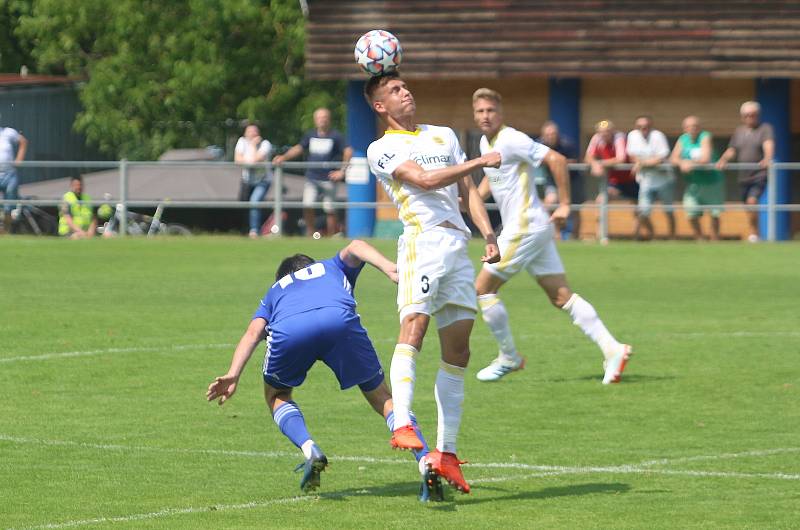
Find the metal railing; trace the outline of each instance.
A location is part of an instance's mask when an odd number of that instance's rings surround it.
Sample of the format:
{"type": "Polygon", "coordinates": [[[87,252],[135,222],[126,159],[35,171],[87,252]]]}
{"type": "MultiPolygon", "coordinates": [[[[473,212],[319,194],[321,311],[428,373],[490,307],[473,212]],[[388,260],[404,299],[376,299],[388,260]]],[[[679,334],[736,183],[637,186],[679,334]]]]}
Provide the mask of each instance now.
{"type": "MultiPolygon", "coordinates": [[[[92,169],[117,169],[119,173],[119,194],[111,199],[117,202],[122,214],[121,236],[126,233],[126,213],[129,208],[154,208],[165,201],[161,200],[138,200],[129,198],[129,181],[131,169],[139,167],[193,167],[251,169],[272,171],[272,187],[276,190],[283,190],[284,171],[289,170],[303,170],[311,168],[337,169],[343,167],[342,162],[285,162],[279,166],[269,163],[247,165],[230,162],[204,161],[130,161],[123,159],[118,161],[24,161],[14,165],[18,167],[92,169]]],[[[791,212],[800,211],[800,204],[777,204],[777,172],[783,170],[800,170],[800,162],[778,162],[767,165],[767,204],[750,205],[742,204],[703,205],[704,209],[721,208],[737,211],[764,211],[767,215],[767,240],[776,241],[776,220],[778,212],[791,212]]],[[[586,204],[573,204],[571,209],[578,210],[598,209],[598,236],[600,240],[608,239],[609,210],[636,210],[636,204],[610,203],[608,199],[606,177],[597,177],[600,201],[586,204]]],[[[282,210],[307,207],[321,208],[323,202],[317,202],[305,204],[301,201],[284,200],[281,193],[275,193],[274,200],[258,202],[258,208],[273,208],[275,221],[273,233],[277,235],[284,233],[282,210]]],[[[226,200],[169,200],[169,208],[205,208],[250,209],[254,207],[250,201],[226,200]]],[[[395,208],[391,202],[362,202],[338,201],[331,204],[336,209],[358,208],[395,208]]],[[[28,204],[38,206],[57,206],[61,204],[61,198],[48,199],[0,200],[0,206],[8,204],[28,204]]],[[[754,163],[731,163],[726,165],[725,170],[751,170],[764,169],[754,163]]],[[[568,164],[570,170],[584,171],[588,176],[589,165],[582,163],[568,164]]],[[[354,159],[346,165],[352,168],[366,165],[366,159],[354,159]]],[[[631,169],[633,164],[617,164],[606,169],[631,169]]],[[[714,164],[697,164],[695,169],[716,169],[714,164]]],[[[672,164],[663,164],[658,167],[679,172],[672,164]]],[[[497,210],[497,205],[487,204],[487,210],[497,210]]],[[[359,167],[360,172],[366,171],[366,167],[359,167]]],[[[679,204],[672,208],[682,208],[679,204]]]]}

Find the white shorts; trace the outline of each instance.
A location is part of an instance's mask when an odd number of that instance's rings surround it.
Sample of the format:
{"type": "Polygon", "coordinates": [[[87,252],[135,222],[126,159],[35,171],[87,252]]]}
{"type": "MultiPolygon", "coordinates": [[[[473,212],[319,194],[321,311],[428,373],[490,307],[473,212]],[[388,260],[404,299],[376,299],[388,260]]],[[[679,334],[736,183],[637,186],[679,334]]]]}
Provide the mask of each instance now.
{"type": "Polygon", "coordinates": [[[523,269],[527,270],[531,276],[538,277],[547,275],[564,274],[565,271],[554,241],[552,224],[545,229],[536,232],[507,235],[506,231],[502,232],[498,238],[498,242],[501,258],[500,262],[493,264],[484,263],[483,267],[488,272],[506,281],[523,269]]]}
{"type": "MultiPolygon", "coordinates": [[[[397,264],[399,277],[397,303],[401,322],[408,314],[419,313],[436,316],[446,306],[450,305],[465,309],[468,313],[458,312],[460,316],[470,315],[473,320],[477,311],[476,294],[474,283],[474,269],[467,252],[468,237],[464,232],[454,229],[437,227],[418,234],[405,233],[399,237],[397,264]]],[[[439,326],[448,325],[441,322],[439,326]]]]}
{"type": "Polygon", "coordinates": [[[302,202],[304,206],[308,207],[315,202],[322,196],[322,208],[325,213],[333,213],[334,211],[332,204],[335,198],[336,190],[336,183],[331,181],[307,180],[304,186],[302,202]]]}

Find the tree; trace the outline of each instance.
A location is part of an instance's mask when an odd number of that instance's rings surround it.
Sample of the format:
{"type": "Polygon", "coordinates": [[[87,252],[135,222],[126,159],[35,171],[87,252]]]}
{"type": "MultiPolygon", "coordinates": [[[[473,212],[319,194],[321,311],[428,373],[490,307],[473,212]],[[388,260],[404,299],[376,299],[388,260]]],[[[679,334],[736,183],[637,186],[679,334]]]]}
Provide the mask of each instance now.
{"type": "Polygon", "coordinates": [[[33,59],[30,53],[29,47],[25,45],[14,32],[20,16],[30,11],[32,0],[0,0],[0,73],[19,72],[23,65],[30,69],[34,67],[33,59]]]}
{"type": "Polygon", "coordinates": [[[34,0],[29,14],[20,16],[17,33],[23,41],[32,43],[32,53],[41,72],[65,74],[85,79],[79,91],[84,110],[77,118],[76,127],[91,142],[110,155],[135,159],[152,159],[172,147],[195,147],[224,142],[227,135],[240,132],[240,120],[252,120],[261,124],[263,135],[277,145],[295,143],[302,129],[310,126],[313,107],[329,104],[340,124],[343,116],[343,84],[305,81],[303,74],[304,20],[297,1],[283,0],[173,0],[166,2],[131,0],[34,0]]]}

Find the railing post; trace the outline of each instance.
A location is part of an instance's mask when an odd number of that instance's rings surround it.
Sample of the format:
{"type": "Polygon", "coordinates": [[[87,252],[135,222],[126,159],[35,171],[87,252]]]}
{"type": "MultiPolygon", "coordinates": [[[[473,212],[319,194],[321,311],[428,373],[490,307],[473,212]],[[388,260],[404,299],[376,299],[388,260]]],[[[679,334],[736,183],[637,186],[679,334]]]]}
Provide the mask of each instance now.
{"type": "Polygon", "coordinates": [[[119,236],[124,238],[127,234],[128,222],[127,214],[128,210],[127,206],[128,196],[128,174],[127,159],[124,158],[119,161],[120,185],[120,219],[119,236]]]}
{"type": "Polygon", "coordinates": [[[275,203],[273,215],[274,217],[274,223],[272,229],[272,233],[276,235],[282,235],[283,230],[282,215],[282,199],[283,187],[282,183],[283,177],[283,170],[282,166],[276,166],[274,169],[274,184],[273,182],[275,203]]]}
{"type": "Polygon", "coordinates": [[[767,240],[770,242],[776,242],[776,237],[777,215],[776,209],[777,195],[777,174],[774,162],[770,163],[768,167],[767,176],[767,240]]]}
{"type": "Polygon", "coordinates": [[[601,199],[599,215],[599,240],[602,245],[608,244],[608,180],[606,174],[600,180],[600,195],[601,199]]]}

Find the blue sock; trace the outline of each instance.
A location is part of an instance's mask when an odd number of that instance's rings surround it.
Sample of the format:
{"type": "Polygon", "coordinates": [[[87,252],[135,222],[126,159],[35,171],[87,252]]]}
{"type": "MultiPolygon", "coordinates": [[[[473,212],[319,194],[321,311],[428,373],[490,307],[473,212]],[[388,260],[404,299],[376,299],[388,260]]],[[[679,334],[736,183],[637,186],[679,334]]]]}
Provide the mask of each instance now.
{"type": "MultiPolygon", "coordinates": [[[[427,443],[417,423],[415,415],[410,411],[410,417],[412,425],[418,437],[423,442],[423,449],[418,451],[412,450],[413,454],[418,463],[425,455],[427,455],[429,451],[427,443]]],[[[394,414],[392,410],[386,417],[386,424],[390,431],[394,431],[394,414]]]]}
{"type": "Polygon", "coordinates": [[[306,426],[302,413],[296,403],[289,401],[277,408],[273,413],[273,419],[283,434],[288,438],[300,449],[305,442],[312,439],[306,426]]]}

